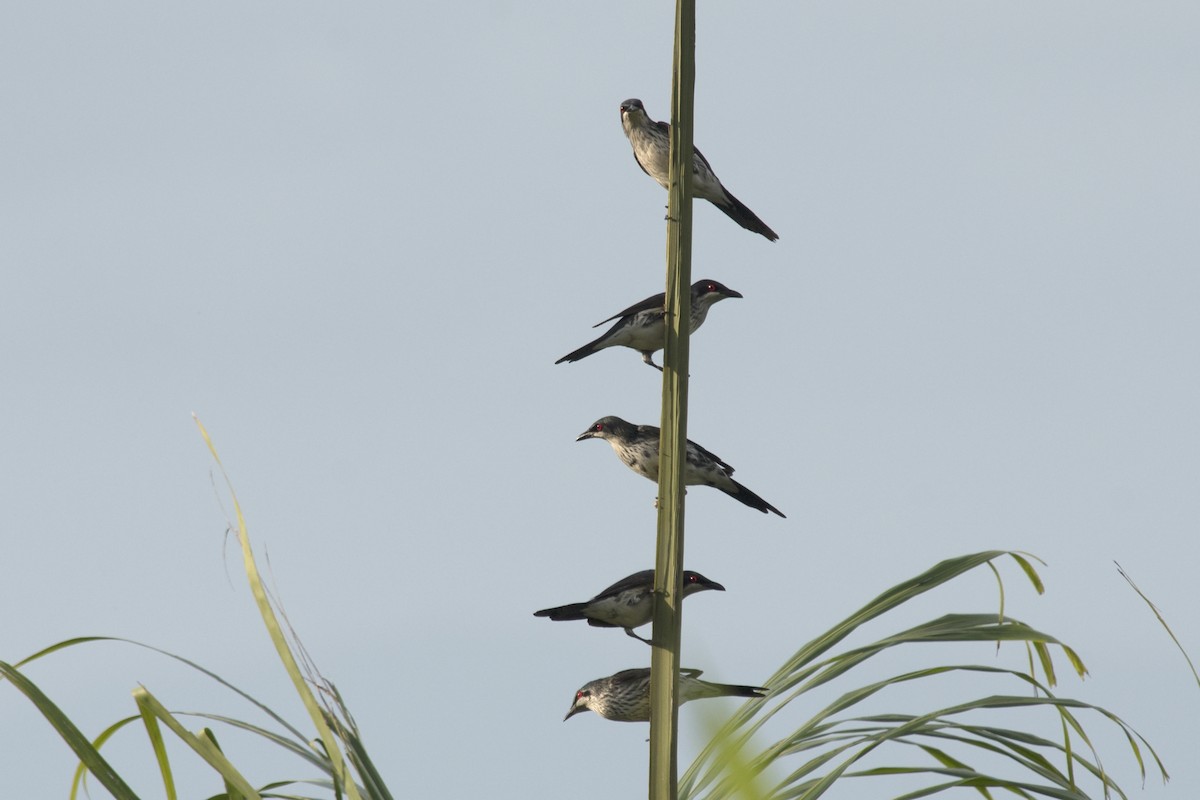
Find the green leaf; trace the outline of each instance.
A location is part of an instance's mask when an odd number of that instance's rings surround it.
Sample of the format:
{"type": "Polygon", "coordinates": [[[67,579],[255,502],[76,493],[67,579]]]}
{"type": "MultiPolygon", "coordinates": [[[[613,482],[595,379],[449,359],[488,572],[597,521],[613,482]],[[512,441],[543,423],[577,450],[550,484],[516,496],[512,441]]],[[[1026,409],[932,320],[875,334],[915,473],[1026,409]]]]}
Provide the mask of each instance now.
{"type": "Polygon", "coordinates": [[[28,698],[64,740],[92,775],[118,800],[137,800],[137,796],[64,713],[31,681],[15,667],[5,662],[0,662],[0,675],[8,680],[28,698]]]}
{"type": "Polygon", "coordinates": [[[253,554],[243,513],[234,490],[209,434],[197,417],[192,416],[225,482],[232,501],[237,523],[237,537],[242,549],[244,566],[252,592],[262,618],[280,659],[319,734],[326,755],[329,759],[339,791],[345,791],[352,800],[361,800],[358,788],[349,774],[335,736],[326,721],[324,711],[311,690],[293,652],[266,591],[253,554]]]}
{"type": "Polygon", "coordinates": [[[773,800],[814,800],[839,780],[901,774],[930,776],[931,784],[903,796],[909,798],[925,797],[953,789],[970,788],[990,799],[997,789],[1022,797],[1045,797],[1081,800],[1088,795],[1076,782],[1076,772],[1096,780],[1105,795],[1126,796],[1101,766],[1078,712],[1093,712],[1122,731],[1144,777],[1143,746],[1166,777],[1157,755],[1139,734],[1113,713],[1079,700],[1054,696],[1052,690],[1056,677],[1053,653],[1060,650],[1081,677],[1086,672],[1077,653],[1052,635],[1004,614],[1004,586],[995,560],[1009,554],[1039,593],[1045,590],[1029,556],[1003,551],[989,551],[942,561],[925,572],[886,591],[803,646],[765,683],[772,691],[766,700],[744,704],[718,731],[680,780],[680,800],[722,800],[740,795],[745,786],[769,774],[785,775],[767,795],[773,800]],[[849,682],[856,667],[889,654],[894,648],[933,643],[1003,642],[1021,641],[1027,649],[1027,669],[967,664],[935,665],[844,688],[839,695],[815,710],[806,703],[807,718],[792,724],[793,730],[764,746],[755,744],[766,725],[815,688],[849,682]],[[865,623],[985,563],[999,581],[1002,613],[950,613],[859,646],[837,650],[842,641],[865,623]],[[864,717],[846,716],[862,703],[914,682],[926,683],[966,672],[1012,683],[1033,695],[999,692],[917,714],[874,714],[864,717]],[[991,720],[996,710],[1054,709],[1062,723],[1060,742],[1031,731],[978,724],[980,714],[991,720]],[[970,767],[965,756],[972,752],[998,756],[1018,770],[1018,777],[1000,776],[970,767]],[[922,753],[938,763],[877,764],[884,750],[894,755],[899,747],[922,753]],[[1046,680],[1039,681],[1034,670],[1034,657],[1046,680]],[[1074,746],[1076,739],[1087,746],[1082,754],[1074,746]]]}
{"type": "Polygon", "coordinates": [[[195,751],[204,760],[219,773],[226,783],[228,792],[237,792],[237,800],[259,800],[259,795],[253,787],[226,758],[211,735],[197,736],[191,733],[151,694],[144,688],[139,688],[132,693],[143,716],[150,715],[162,722],[182,741],[195,751]]]}
{"type": "Polygon", "coordinates": [[[139,703],[139,713],[144,725],[158,764],[163,781],[167,800],[176,800],[176,795],[173,777],[160,728],[157,719],[143,706],[139,703]]]}

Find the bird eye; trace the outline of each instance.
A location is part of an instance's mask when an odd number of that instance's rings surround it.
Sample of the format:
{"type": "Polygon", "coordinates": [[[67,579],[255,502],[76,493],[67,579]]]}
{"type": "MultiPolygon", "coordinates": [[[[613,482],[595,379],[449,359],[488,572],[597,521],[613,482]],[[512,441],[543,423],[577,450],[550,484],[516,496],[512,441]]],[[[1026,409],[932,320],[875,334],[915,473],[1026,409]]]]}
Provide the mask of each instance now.
{"type": "Polygon", "coordinates": [[[594,430],[599,431],[605,430],[604,429],[604,425],[600,423],[598,423],[594,425],[594,430]]]}

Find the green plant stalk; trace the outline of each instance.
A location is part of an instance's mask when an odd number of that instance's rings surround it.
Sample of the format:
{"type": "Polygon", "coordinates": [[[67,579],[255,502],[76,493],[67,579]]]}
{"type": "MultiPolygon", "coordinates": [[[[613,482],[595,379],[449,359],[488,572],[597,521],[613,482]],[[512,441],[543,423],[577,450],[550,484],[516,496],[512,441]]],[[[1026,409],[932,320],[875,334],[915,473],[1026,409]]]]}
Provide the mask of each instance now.
{"type": "Polygon", "coordinates": [[[254,788],[227,759],[209,735],[197,736],[187,730],[156,698],[143,688],[139,688],[132,693],[143,719],[156,718],[166,724],[168,728],[220,774],[228,787],[232,787],[243,796],[252,800],[257,800],[261,797],[254,788]]]}
{"type": "Polygon", "coordinates": [[[347,767],[335,735],[326,723],[323,710],[310,688],[293,653],[265,590],[252,551],[242,510],[211,439],[199,419],[192,415],[229,489],[237,521],[237,537],[242,549],[244,564],[251,590],[263,620],[281,661],[319,734],[326,755],[329,759],[335,781],[351,800],[361,800],[360,793],[347,767]]]}
{"type": "Polygon", "coordinates": [[[152,710],[147,704],[138,703],[139,714],[152,747],[163,781],[166,800],[177,800],[177,794],[175,789],[173,776],[165,746],[164,740],[156,718],[152,710]]]}
{"type": "MultiPolygon", "coordinates": [[[[225,793],[220,800],[253,800],[242,792],[236,784],[227,778],[224,777],[225,793]]],[[[198,738],[202,741],[212,745],[219,752],[221,752],[220,746],[214,733],[211,728],[206,727],[201,730],[198,738]]],[[[253,797],[258,798],[257,794],[253,797]]]]}
{"type": "Polygon", "coordinates": [[[678,684],[684,544],[684,474],[686,459],[691,282],[693,117],[695,70],[695,0],[677,0],[673,77],[668,214],[666,305],[669,315],[664,352],[655,584],[658,601],[655,606],[651,668],[651,712],[649,800],[675,800],[678,788],[677,775],[678,684]]]}

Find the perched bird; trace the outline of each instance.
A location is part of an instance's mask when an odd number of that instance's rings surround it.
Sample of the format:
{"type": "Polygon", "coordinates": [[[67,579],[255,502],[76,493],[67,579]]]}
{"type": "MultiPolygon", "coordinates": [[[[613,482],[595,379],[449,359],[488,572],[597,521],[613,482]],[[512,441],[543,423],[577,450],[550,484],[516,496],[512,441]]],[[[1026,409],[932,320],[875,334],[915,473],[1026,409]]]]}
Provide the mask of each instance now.
{"type": "MultiPolygon", "coordinates": [[[[588,620],[590,626],[623,628],[628,636],[652,644],[651,640],[638,636],[633,629],[651,622],[654,609],[654,569],[635,573],[609,586],[587,602],[575,603],[534,612],[535,617],[549,617],[553,621],[588,620]]],[[[696,572],[688,570],[683,572],[682,587],[682,597],[706,590],[725,591],[725,587],[696,572]]]]}
{"type": "MultiPolygon", "coordinates": [[[[588,682],[576,692],[574,701],[563,721],[585,710],[591,710],[608,720],[629,722],[650,721],[650,668],[636,668],[624,670],[613,675],[588,682]]],[[[766,696],[768,689],[761,687],[722,684],[700,680],[701,669],[680,669],[678,701],[680,705],[691,700],[724,696],[732,696],[758,698],[766,696]]]]}
{"type": "MultiPolygon", "coordinates": [[[[576,441],[594,438],[606,439],[620,459],[634,471],[653,481],[658,482],[659,465],[660,428],[648,425],[635,425],[615,416],[607,416],[598,420],[577,437],[576,441]]],[[[688,439],[686,447],[685,485],[705,485],[714,487],[743,503],[764,513],[771,512],[785,518],[783,513],[753,492],[733,479],[734,468],[712,453],[688,439]]]]}
{"type": "MultiPolygon", "coordinates": [[[[669,188],[669,122],[650,120],[640,99],[629,99],[620,104],[622,127],[632,146],[636,161],[643,170],[664,188],[669,188]]],[[[694,196],[709,201],[745,229],[762,235],[770,241],[778,240],[778,235],[747,207],[724,187],[701,152],[694,148],[692,189],[694,196]]]]}
{"type": "MultiPolygon", "coordinates": [[[[666,324],[665,293],[658,293],[598,323],[593,328],[615,319],[619,320],[602,336],[559,359],[554,363],[575,362],[606,348],[614,346],[625,346],[640,352],[644,362],[661,371],[661,367],[654,363],[653,354],[665,346],[666,324]]],[[[691,303],[690,332],[695,332],[704,322],[710,307],[721,300],[728,298],[743,298],[742,294],[714,280],[706,279],[695,282],[691,288],[691,303]]]]}

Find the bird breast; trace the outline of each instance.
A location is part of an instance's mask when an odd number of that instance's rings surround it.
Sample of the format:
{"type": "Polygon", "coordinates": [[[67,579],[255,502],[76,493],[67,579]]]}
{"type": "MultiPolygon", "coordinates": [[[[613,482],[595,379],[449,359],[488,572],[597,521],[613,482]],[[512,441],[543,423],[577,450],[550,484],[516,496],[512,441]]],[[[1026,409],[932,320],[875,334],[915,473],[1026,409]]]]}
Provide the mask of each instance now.
{"type": "Polygon", "coordinates": [[[626,444],[613,441],[613,447],[617,454],[626,465],[636,472],[654,481],[658,481],[659,462],[657,446],[653,447],[643,446],[637,443],[626,444]]]}

